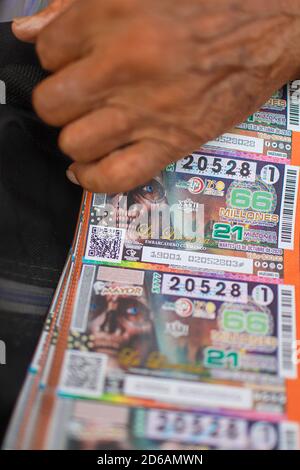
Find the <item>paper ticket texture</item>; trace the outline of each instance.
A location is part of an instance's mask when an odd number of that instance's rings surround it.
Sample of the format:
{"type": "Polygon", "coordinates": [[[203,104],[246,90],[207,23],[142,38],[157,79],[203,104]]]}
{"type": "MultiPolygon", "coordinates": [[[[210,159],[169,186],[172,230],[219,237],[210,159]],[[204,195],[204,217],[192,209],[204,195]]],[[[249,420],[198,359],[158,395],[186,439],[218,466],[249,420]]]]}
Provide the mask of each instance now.
{"type": "Polygon", "coordinates": [[[171,402],[189,407],[208,407],[280,412],[285,410],[285,395],[284,378],[297,378],[297,367],[292,363],[291,346],[296,337],[295,314],[295,291],[293,286],[237,281],[210,277],[125,269],[103,266],[83,265],[75,302],[58,392],[65,395],[99,399],[135,398],[149,404],[152,400],[164,403],[171,402]]]}
{"type": "Polygon", "coordinates": [[[295,80],[276,92],[264,106],[236,128],[168,167],[149,182],[126,193],[108,195],[84,193],[74,240],[4,443],[5,449],[156,449],[160,450],[243,449],[259,450],[299,449],[300,406],[299,352],[300,310],[300,212],[299,183],[300,153],[300,81],[295,80]]]}
{"type": "Polygon", "coordinates": [[[85,261],[93,263],[108,263],[121,266],[136,267],[143,265],[160,265],[163,271],[170,267],[197,271],[225,273],[228,278],[246,276],[250,278],[265,278],[281,281],[284,277],[286,252],[295,248],[295,226],[298,209],[299,168],[286,165],[239,159],[233,159],[193,154],[168,167],[165,172],[144,186],[125,194],[109,196],[93,195],[85,261]]]}
{"type": "Polygon", "coordinates": [[[260,158],[287,163],[293,162],[299,166],[300,157],[299,153],[300,147],[299,135],[300,127],[300,112],[299,97],[300,81],[296,80],[291,82],[274,94],[262,108],[251,116],[244,122],[231,131],[210,142],[203,147],[203,150],[211,154],[234,157],[238,156],[242,156],[250,158],[260,158]]]}
{"type": "Polygon", "coordinates": [[[299,448],[299,424],[294,422],[278,421],[257,421],[225,413],[221,414],[207,411],[197,412],[181,412],[177,410],[147,409],[132,407],[116,406],[76,400],[58,399],[56,403],[46,445],[50,449],[87,450],[104,450],[108,448],[116,450],[136,449],[147,450],[191,450],[215,449],[234,450],[295,450],[299,448]]]}

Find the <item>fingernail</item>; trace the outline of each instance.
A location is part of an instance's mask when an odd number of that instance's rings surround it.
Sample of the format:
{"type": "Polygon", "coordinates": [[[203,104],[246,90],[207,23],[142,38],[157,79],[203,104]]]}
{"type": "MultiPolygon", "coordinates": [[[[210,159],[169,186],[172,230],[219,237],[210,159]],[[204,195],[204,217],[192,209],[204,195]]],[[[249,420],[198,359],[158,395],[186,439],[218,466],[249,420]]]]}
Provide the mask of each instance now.
{"type": "Polygon", "coordinates": [[[66,173],[67,178],[74,184],[76,185],[80,185],[80,184],[75,175],[71,170],[67,170],[66,173]]]}

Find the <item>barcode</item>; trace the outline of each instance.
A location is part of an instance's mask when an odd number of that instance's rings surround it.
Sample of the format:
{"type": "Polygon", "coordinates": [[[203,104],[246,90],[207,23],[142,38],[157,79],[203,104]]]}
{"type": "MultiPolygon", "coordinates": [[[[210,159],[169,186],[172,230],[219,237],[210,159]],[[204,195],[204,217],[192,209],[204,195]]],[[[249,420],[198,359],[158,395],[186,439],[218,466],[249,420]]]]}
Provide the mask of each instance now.
{"type": "Polygon", "coordinates": [[[72,320],[72,324],[71,329],[82,332],[86,330],[90,305],[90,301],[92,292],[93,283],[96,267],[91,265],[84,265],[82,269],[80,280],[76,295],[74,311],[72,320]]]}
{"type": "Polygon", "coordinates": [[[280,218],[279,235],[279,248],[286,249],[293,249],[294,245],[294,235],[296,212],[298,190],[299,178],[299,169],[296,167],[287,166],[285,169],[284,183],[283,188],[283,194],[280,218]]]}
{"type": "Polygon", "coordinates": [[[66,352],[60,383],[59,393],[65,395],[65,394],[73,396],[84,396],[100,398],[103,392],[104,381],[106,370],[107,356],[100,353],[77,351],[70,350],[66,352]]]}
{"type": "Polygon", "coordinates": [[[300,109],[298,86],[295,87],[296,82],[291,82],[293,83],[288,84],[288,120],[287,129],[293,131],[300,131],[300,109]]]}
{"type": "Polygon", "coordinates": [[[117,263],[121,261],[126,233],[126,229],[110,227],[106,227],[91,225],[90,228],[88,237],[85,257],[86,259],[95,261],[112,262],[117,263]]]}
{"type": "Polygon", "coordinates": [[[299,450],[300,443],[299,440],[299,424],[298,424],[294,422],[284,422],[280,424],[280,449],[283,450],[299,450]]]}
{"type": "Polygon", "coordinates": [[[278,286],[278,330],[279,352],[279,367],[280,377],[293,379],[297,377],[297,366],[293,360],[293,345],[296,339],[296,328],[295,317],[296,313],[295,304],[295,290],[294,286],[282,286],[278,286]]]}

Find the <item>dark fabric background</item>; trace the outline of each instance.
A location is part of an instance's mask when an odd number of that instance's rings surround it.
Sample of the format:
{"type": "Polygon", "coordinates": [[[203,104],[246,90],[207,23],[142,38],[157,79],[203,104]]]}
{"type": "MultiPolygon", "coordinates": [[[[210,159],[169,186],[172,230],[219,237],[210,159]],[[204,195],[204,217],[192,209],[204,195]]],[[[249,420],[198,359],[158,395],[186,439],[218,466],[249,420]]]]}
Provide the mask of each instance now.
{"type": "Polygon", "coordinates": [[[50,294],[57,283],[65,261],[74,233],[81,197],[81,189],[69,183],[65,176],[65,171],[69,163],[68,159],[60,153],[56,145],[57,130],[44,125],[33,112],[31,105],[31,93],[33,88],[46,74],[41,69],[36,58],[33,46],[18,42],[11,33],[11,25],[3,23],[0,27],[0,79],[7,84],[7,104],[0,107],[0,340],[5,341],[7,352],[7,365],[0,365],[0,440],[23,380],[29,362],[34,351],[51,298],[50,294]],[[6,287],[1,290],[1,280],[11,280],[9,297],[15,297],[19,308],[1,308],[1,296],[7,297],[6,287]],[[28,284],[36,287],[36,293],[27,298],[19,293],[28,290],[28,284]],[[40,302],[39,314],[34,313],[36,308],[29,309],[31,301],[33,306],[40,302]]]}
{"type": "Polygon", "coordinates": [[[0,213],[1,217],[0,232],[0,276],[8,277],[19,281],[47,287],[54,287],[61,271],[73,236],[82,190],[68,182],[65,176],[65,171],[69,163],[68,159],[60,153],[56,145],[57,130],[44,125],[35,115],[31,108],[31,92],[33,87],[45,74],[38,65],[33,46],[18,42],[12,35],[10,25],[5,23],[0,26],[0,79],[7,84],[7,105],[0,106],[0,213]]]}

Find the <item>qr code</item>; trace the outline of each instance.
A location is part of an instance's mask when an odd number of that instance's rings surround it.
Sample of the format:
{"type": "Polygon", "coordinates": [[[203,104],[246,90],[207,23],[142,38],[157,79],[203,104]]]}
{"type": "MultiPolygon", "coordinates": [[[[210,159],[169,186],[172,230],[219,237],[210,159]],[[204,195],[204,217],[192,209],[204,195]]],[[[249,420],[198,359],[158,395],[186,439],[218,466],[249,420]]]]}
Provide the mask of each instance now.
{"type": "Polygon", "coordinates": [[[105,227],[92,225],[90,227],[87,245],[85,258],[97,261],[101,261],[120,262],[122,258],[122,254],[125,240],[126,229],[110,227],[105,227]]]}
{"type": "Polygon", "coordinates": [[[65,394],[79,396],[99,397],[102,395],[106,370],[107,357],[103,354],[90,352],[72,351],[67,351],[65,357],[59,389],[60,393],[65,394]]]}

